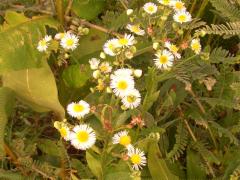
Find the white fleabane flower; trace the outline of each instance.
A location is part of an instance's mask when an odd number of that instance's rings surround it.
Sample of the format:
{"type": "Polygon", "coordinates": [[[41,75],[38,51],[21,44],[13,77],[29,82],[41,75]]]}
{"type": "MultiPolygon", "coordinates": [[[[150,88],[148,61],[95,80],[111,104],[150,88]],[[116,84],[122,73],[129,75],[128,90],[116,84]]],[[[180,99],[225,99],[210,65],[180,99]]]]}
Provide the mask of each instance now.
{"type": "Polygon", "coordinates": [[[90,67],[93,71],[94,70],[98,68],[100,61],[99,59],[95,58],[91,58],[89,61],[90,67]]]}
{"type": "Polygon", "coordinates": [[[130,148],[132,147],[131,142],[131,138],[128,134],[128,131],[124,130],[117,133],[115,133],[112,139],[113,144],[120,144],[126,147],[126,148],[130,148]]]}
{"type": "Polygon", "coordinates": [[[149,3],[145,3],[143,7],[144,11],[151,15],[156,13],[158,8],[157,5],[151,2],[147,2],[149,3]]]}
{"type": "Polygon", "coordinates": [[[158,58],[154,59],[155,64],[158,69],[167,69],[173,65],[174,57],[172,53],[167,50],[162,50],[164,51],[159,51],[154,55],[158,58]]]}
{"type": "Polygon", "coordinates": [[[124,97],[130,90],[134,89],[134,81],[133,77],[128,75],[129,76],[122,76],[124,75],[118,76],[113,74],[109,77],[111,78],[110,85],[111,89],[112,88],[115,95],[120,97],[124,97]]]}
{"type": "Polygon", "coordinates": [[[180,24],[184,23],[189,22],[192,20],[191,14],[188,12],[184,10],[180,11],[176,11],[176,12],[173,17],[175,21],[180,23],[180,24]]]}
{"type": "Polygon", "coordinates": [[[129,90],[127,94],[122,98],[122,102],[125,107],[131,109],[133,109],[139,106],[141,102],[141,96],[139,91],[135,89],[131,89],[133,90],[129,90]]]}
{"type": "Polygon", "coordinates": [[[128,155],[130,158],[131,163],[133,164],[133,169],[138,171],[138,170],[142,169],[142,166],[146,166],[147,161],[146,160],[145,153],[139,149],[137,148],[129,148],[128,151],[128,155]]]}
{"type": "Polygon", "coordinates": [[[171,1],[174,1],[172,0],[158,0],[159,3],[163,5],[170,5],[171,1]]]}
{"type": "Polygon", "coordinates": [[[94,131],[89,125],[85,124],[80,124],[82,125],[78,125],[73,128],[73,132],[70,133],[70,139],[71,143],[76,149],[85,150],[90,148],[95,144],[96,140],[96,135],[94,131]]]}
{"type": "Polygon", "coordinates": [[[174,0],[176,1],[171,1],[170,4],[173,8],[175,11],[179,11],[186,10],[185,4],[180,0],[174,0]]]}
{"type": "Polygon", "coordinates": [[[125,34],[124,37],[118,39],[118,45],[121,47],[127,47],[132,46],[135,42],[134,36],[130,34],[125,34]]]}
{"type": "Polygon", "coordinates": [[[102,72],[106,74],[111,72],[112,70],[112,66],[107,62],[102,62],[99,66],[99,70],[102,72]]]}
{"type": "Polygon", "coordinates": [[[200,54],[201,50],[201,48],[200,39],[194,39],[192,40],[190,45],[192,50],[197,54],[200,54]]]}
{"type": "Polygon", "coordinates": [[[104,44],[103,49],[105,53],[111,56],[115,56],[119,54],[118,48],[120,48],[118,41],[118,39],[114,38],[109,40],[104,44]]]}
{"type": "Polygon", "coordinates": [[[68,114],[75,118],[79,118],[78,119],[82,118],[87,114],[90,112],[90,107],[88,103],[82,100],[77,103],[73,102],[71,103],[67,106],[67,110],[68,114]]]}
{"type": "Polygon", "coordinates": [[[52,39],[52,37],[48,35],[46,35],[43,39],[38,42],[38,46],[37,47],[38,51],[42,52],[47,50],[47,49],[49,45],[49,41],[53,40],[52,39]]]}
{"type": "Polygon", "coordinates": [[[134,25],[128,24],[126,27],[127,29],[136,34],[142,36],[146,33],[145,32],[143,29],[141,29],[139,24],[134,25]]]}
{"type": "Polygon", "coordinates": [[[168,41],[166,41],[164,45],[165,45],[165,47],[169,49],[173,54],[176,58],[180,59],[181,57],[181,56],[178,52],[179,48],[175,45],[168,41]]]}
{"type": "Polygon", "coordinates": [[[70,33],[66,33],[65,35],[61,40],[60,44],[64,49],[69,50],[73,50],[77,48],[79,39],[76,35],[70,33]]]}

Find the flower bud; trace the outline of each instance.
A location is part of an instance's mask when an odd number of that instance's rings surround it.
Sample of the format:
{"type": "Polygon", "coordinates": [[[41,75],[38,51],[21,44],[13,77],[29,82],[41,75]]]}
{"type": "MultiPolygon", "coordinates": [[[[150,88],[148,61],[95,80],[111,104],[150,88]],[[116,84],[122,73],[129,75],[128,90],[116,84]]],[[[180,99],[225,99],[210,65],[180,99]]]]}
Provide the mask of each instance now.
{"type": "Polygon", "coordinates": [[[133,73],[135,77],[140,78],[142,75],[142,70],[140,69],[136,69],[136,71],[135,69],[133,73]]]}
{"type": "Polygon", "coordinates": [[[159,45],[159,44],[160,43],[157,42],[153,43],[153,49],[156,50],[158,49],[159,45]]]}
{"type": "Polygon", "coordinates": [[[93,73],[93,77],[96,79],[98,79],[100,77],[101,73],[99,70],[95,70],[93,73]]]}
{"type": "Polygon", "coordinates": [[[100,53],[100,58],[105,59],[106,58],[106,54],[103,52],[100,53]]]}
{"type": "Polygon", "coordinates": [[[126,50],[128,51],[125,51],[125,57],[128,59],[132,59],[133,58],[133,54],[130,50],[126,50]]]}
{"type": "Polygon", "coordinates": [[[133,9],[127,9],[126,13],[127,13],[128,16],[132,14],[133,13],[133,9]]]}
{"type": "Polygon", "coordinates": [[[112,89],[109,87],[107,87],[106,90],[107,93],[112,93],[112,89]]]}

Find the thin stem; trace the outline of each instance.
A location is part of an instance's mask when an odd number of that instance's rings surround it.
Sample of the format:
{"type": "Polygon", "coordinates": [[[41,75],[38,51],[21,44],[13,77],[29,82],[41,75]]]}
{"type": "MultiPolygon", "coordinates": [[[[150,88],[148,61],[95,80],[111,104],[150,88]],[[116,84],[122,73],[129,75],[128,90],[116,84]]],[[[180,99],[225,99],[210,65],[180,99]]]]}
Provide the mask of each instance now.
{"type": "Polygon", "coordinates": [[[56,0],[56,8],[57,16],[59,20],[63,25],[64,22],[64,13],[63,4],[63,0],[56,0]]]}
{"type": "Polygon", "coordinates": [[[197,18],[201,17],[202,14],[208,3],[208,0],[204,0],[202,3],[200,8],[196,16],[197,18]]]}
{"type": "Polygon", "coordinates": [[[73,0],[68,0],[68,4],[66,9],[65,12],[65,16],[64,14],[65,17],[68,16],[71,10],[72,4],[73,4],[73,0]]]}
{"type": "Polygon", "coordinates": [[[121,3],[123,7],[127,10],[128,9],[124,2],[122,1],[124,0],[120,0],[121,3]]]}

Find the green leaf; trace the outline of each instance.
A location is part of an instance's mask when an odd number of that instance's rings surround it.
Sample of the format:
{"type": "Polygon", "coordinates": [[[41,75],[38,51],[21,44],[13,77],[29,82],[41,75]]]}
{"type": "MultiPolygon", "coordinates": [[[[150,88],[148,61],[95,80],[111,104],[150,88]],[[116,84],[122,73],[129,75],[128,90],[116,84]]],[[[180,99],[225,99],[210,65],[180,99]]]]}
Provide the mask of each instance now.
{"type": "Polygon", "coordinates": [[[191,150],[188,150],[187,153],[187,179],[206,179],[206,174],[204,170],[204,169],[201,168],[200,163],[201,159],[198,153],[195,152],[191,150]]]}
{"type": "Polygon", "coordinates": [[[102,179],[103,173],[103,169],[102,169],[100,157],[95,153],[89,150],[89,151],[86,152],[86,157],[87,163],[92,172],[98,179],[102,179]]]}
{"type": "Polygon", "coordinates": [[[104,178],[106,180],[111,180],[115,179],[122,180],[131,180],[132,178],[130,177],[131,173],[130,169],[127,164],[127,163],[121,160],[121,161],[118,162],[118,164],[114,164],[112,167],[108,168],[105,174],[106,174],[104,178]]]}
{"type": "Polygon", "coordinates": [[[84,86],[88,79],[91,78],[91,74],[92,72],[89,66],[79,65],[72,65],[65,69],[62,76],[65,83],[68,87],[76,88],[80,88],[80,87],[84,86]]]}
{"type": "Polygon", "coordinates": [[[14,95],[10,89],[3,87],[1,88],[0,89],[0,123],[0,157],[4,156],[5,155],[4,146],[4,141],[5,127],[7,123],[7,118],[11,113],[12,107],[13,109],[14,95]]]}
{"type": "Polygon", "coordinates": [[[156,141],[152,141],[149,146],[148,155],[148,167],[153,180],[172,180],[179,179],[178,177],[171,173],[167,166],[167,165],[164,159],[161,158],[161,153],[159,149],[158,145],[156,141]]]}
{"type": "Polygon", "coordinates": [[[6,22],[0,29],[2,29],[0,32],[0,74],[10,70],[20,70],[26,68],[41,67],[43,62],[45,61],[48,56],[48,54],[38,52],[36,48],[39,40],[46,34],[45,26],[47,25],[51,27],[57,27],[57,22],[52,18],[48,16],[38,16],[31,19],[27,18],[23,15],[15,12],[7,11],[5,17],[6,22]]]}
{"type": "Polygon", "coordinates": [[[12,89],[20,100],[28,105],[36,111],[41,112],[47,112],[53,110],[57,114],[59,118],[63,119],[65,116],[65,112],[58,100],[58,94],[54,77],[50,69],[46,63],[45,68],[34,68],[17,71],[6,73],[3,77],[3,85],[12,89]]]}
{"type": "Polygon", "coordinates": [[[98,16],[102,11],[105,5],[105,1],[103,0],[74,0],[73,2],[72,9],[80,18],[88,20],[92,20],[98,16]]]}
{"type": "Polygon", "coordinates": [[[40,150],[45,153],[49,155],[56,156],[60,156],[59,148],[56,142],[56,141],[51,140],[47,139],[39,139],[39,141],[37,145],[40,150]]]}
{"type": "Polygon", "coordinates": [[[93,175],[88,167],[82,163],[82,162],[77,159],[72,159],[71,161],[72,167],[76,169],[77,171],[77,175],[78,173],[79,177],[84,178],[92,178],[93,176],[93,175]]]}

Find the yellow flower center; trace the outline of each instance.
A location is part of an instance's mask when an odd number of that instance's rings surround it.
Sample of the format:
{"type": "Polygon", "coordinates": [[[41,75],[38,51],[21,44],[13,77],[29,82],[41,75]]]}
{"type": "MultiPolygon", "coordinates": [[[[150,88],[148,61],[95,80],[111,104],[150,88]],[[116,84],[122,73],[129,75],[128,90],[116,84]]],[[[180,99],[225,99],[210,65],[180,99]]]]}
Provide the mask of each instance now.
{"type": "Polygon", "coordinates": [[[67,39],[66,42],[67,47],[68,46],[72,46],[74,43],[73,39],[67,39]]]}
{"type": "Polygon", "coordinates": [[[115,48],[114,44],[110,43],[108,46],[108,47],[112,52],[115,48]]]}
{"type": "Polygon", "coordinates": [[[178,49],[175,45],[171,45],[170,48],[171,51],[175,53],[177,53],[178,49]]]}
{"type": "Polygon", "coordinates": [[[42,40],[38,43],[42,46],[46,46],[47,44],[46,40],[42,40]]]}
{"type": "Polygon", "coordinates": [[[154,6],[150,6],[147,8],[149,12],[154,12],[154,6]]]}
{"type": "Polygon", "coordinates": [[[200,44],[197,42],[196,42],[192,44],[191,47],[194,51],[196,51],[200,50],[200,44]]]}
{"type": "Polygon", "coordinates": [[[60,134],[62,137],[66,137],[67,135],[67,131],[65,127],[61,127],[59,130],[60,134]]]}
{"type": "Polygon", "coordinates": [[[165,55],[161,55],[163,56],[160,56],[159,60],[161,64],[166,64],[168,61],[168,57],[165,55]]]}
{"type": "Polygon", "coordinates": [[[124,38],[120,38],[122,39],[119,39],[119,43],[123,46],[123,45],[127,45],[128,43],[128,39],[124,38]]]}
{"type": "Polygon", "coordinates": [[[125,81],[119,81],[117,85],[118,89],[122,90],[126,90],[128,86],[127,82],[125,81]]]}
{"type": "Polygon", "coordinates": [[[87,142],[89,138],[89,134],[85,131],[81,131],[77,133],[77,140],[82,143],[83,143],[87,142]]]}
{"type": "Polygon", "coordinates": [[[163,0],[163,4],[166,5],[168,5],[170,2],[170,0],[163,0]]]}
{"type": "Polygon", "coordinates": [[[175,6],[176,8],[176,9],[180,10],[184,8],[184,4],[181,2],[176,2],[175,6]]]}
{"type": "Polygon", "coordinates": [[[141,159],[140,155],[136,154],[133,154],[131,157],[131,162],[134,164],[140,164],[141,163],[141,159]]]}
{"type": "Polygon", "coordinates": [[[140,32],[140,29],[138,25],[133,25],[132,27],[132,31],[136,33],[140,32]]]}
{"type": "Polygon", "coordinates": [[[187,18],[186,19],[186,15],[183,14],[178,17],[178,18],[180,22],[185,22],[187,18]]]}
{"type": "Polygon", "coordinates": [[[122,136],[121,135],[119,142],[121,145],[126,146],[130,144],[131,143],[131,139],[130,136],[126,135],[122,136]]]}
{"type": "Polygon", "coordinates": [[[128,96],[127,97],[127,101],[130,103],[132,103],[136,101],[136,97],[132,95],[128,96]]]}
{"type": "Polygon", "coordinates": [[[100,71],[105,72],[109,71],[108,70],[108,66],[104,64],[99,67],[100,69],[100,71]]]}
{"type": "Polygon", "coordinates": [[[83,105],[79,104],[75,104],[73,108],[74,111],[77,112],[81,112],[85,109],[83,105]]]}

